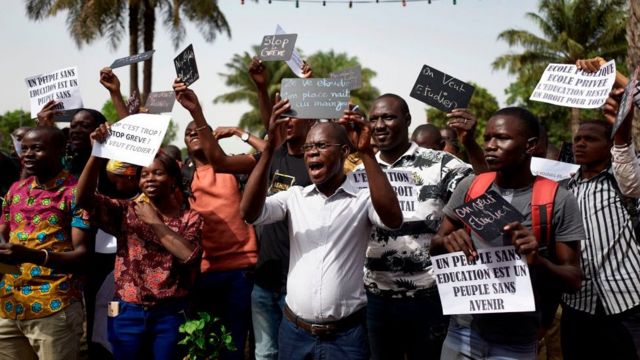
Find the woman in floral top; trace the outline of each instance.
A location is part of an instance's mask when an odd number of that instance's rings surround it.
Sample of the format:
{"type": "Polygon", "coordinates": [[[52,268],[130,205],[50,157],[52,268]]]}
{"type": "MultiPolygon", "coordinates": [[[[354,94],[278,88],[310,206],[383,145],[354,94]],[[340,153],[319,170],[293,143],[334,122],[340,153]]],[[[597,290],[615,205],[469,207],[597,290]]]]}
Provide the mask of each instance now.
{"type": "MultiPolygon", "coordinates": [[[[178,327],[185,320],[184,312],[191,283],[198,268],[201,252],[199,243],[202,229],[202,218],[200,214],[188,208],[185,198],[176,191],[182,184],[180,171],[177,162],[164,153],[158,153],[151,165],[142,168],[139,185],[146,201],[137,201],[113,199],[95,193],[96,184],[99,170],[107,160],[91,156],[78,182],[78,205],[95,214],[101,228],[117,237],[118,241],[114,274],[116,286],[116,302],[112,303],[109,310],[109,336],[115,359],[174,359],[179,338],[178,327]]],[[[108,135],[108,126],[102,125],[90,135],[93,141],[104,141],[108,135]]]]}

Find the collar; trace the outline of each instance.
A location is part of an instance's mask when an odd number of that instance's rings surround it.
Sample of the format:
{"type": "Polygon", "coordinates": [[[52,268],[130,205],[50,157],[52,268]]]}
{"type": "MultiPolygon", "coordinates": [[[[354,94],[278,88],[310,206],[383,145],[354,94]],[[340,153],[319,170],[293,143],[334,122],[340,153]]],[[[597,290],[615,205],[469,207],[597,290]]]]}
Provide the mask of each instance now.
{"type": "Polygon", "coordinates": [[[417,151],[418,151],[419,147],[415,142],[411,141],[410,146],[405,153],[400,156],[394,163],[390,164],[381,159],[381,154],[379,151],[376,155],[376,159],[379,164],[384,165],[389,167],[393,165],[405,157],[414,156],[417,151]]]}
{"type": "MultiPolygon", "coordinates": [[[[359,190],[351,182],[347,176],[344,181],[336,190],[330,197],[340,192],[343,192],[353,197],[357,196],[359,190]]],[[[302,195],[306,197],[317,194],[322,194],[315,184],[311,184],[302,189],[302,195]]]]}
{"type": "Polygon", "coordinates": [[[63,169],[58,175],[44,184],[40,184],[37,179],[37,177],[33,176],[33,179],[30,185],[30,189],[53,190],[51,189],[57,188],[63,185],[70,176],[71,176],[69,172],[63,169]]]}
{"type": "Polygon", "coordinates": [[[611,163],[610,165],[598,174],[590,179],[583,179],[582,176],[582,170],[580,167],[574,176],[570,178],[568,182],[568,186],[573,186],[579,183],[592,181],[604,176],[613,176],[613,171],[611,163]]]}

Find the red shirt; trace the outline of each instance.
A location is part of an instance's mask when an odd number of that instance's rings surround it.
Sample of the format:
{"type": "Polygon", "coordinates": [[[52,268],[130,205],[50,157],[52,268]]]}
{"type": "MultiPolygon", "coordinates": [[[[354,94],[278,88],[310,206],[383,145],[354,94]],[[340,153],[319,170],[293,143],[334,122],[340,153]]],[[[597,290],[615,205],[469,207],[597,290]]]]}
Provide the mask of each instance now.
{"type": "Polygon", "coordinates": [[[196,246],[193,253],[184,263],[163,247],[152,229],[138,218],[134,210],[134,202],[130,200],[116,200],[97,194],[94,213],[99,226],[105,231],[114,235],[118,240],[114,273],[117,297],[122,301],[146,305],[154,305],[165,300],[186,297],[198,268],[201,251],[200,244],[203,222],[202,217],[198,212],[189,209],[181,210],[179,216],[174,218],[161,218],[168,227],[196,246]]]}

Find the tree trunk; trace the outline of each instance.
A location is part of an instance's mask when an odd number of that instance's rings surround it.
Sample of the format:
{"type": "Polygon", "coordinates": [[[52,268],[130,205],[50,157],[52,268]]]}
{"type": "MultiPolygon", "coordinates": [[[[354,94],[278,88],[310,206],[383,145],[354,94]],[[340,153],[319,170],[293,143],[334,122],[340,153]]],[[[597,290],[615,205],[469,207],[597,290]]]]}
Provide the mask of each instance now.
{"type": "MultiPolygon", "coordinates": [[[[155,27],[155,8],[150,0],[144,0],[144,19],[143,40],[144,52],[153,50],[154,35],[155,27]]],[[[146,104],[147,97],[151,91],[152,83],[152,64],[153,58],[152,58],[144,62],[143,69],[143,91],[141,97],[141,101],[142,105],[146,104]]]]}
{"type": "Polygon", "coordinates": [[[581,108],[571,108],[570,118],[571,122],[571,132],[572,136],[575,135],[580,125],[581,108]]]}
{"type": "MultiPolygon", "coordinates": [[[[140,7],[139,0],[129,0],[129,55],[135,55],[139,53],[139,19],[140,7]]],[[[138,68],[137,64],[132,64],[130,67],[130,89],[129,94],[132,94],[136,91],[138,91],[138,68]]]]}
{"type": "MultiPolygon", "coordinates": [[[[630,7],[629,16],[626,31],[626,38],[628,43],[627,64],[630,75],[636,69],[634,68],[640,64],[640,0],[629,0],[630,7]]],[[[634,119],[632,129],[633,137],[636,149],[640,148],[640,111],[635,111],[634,119]]]]}

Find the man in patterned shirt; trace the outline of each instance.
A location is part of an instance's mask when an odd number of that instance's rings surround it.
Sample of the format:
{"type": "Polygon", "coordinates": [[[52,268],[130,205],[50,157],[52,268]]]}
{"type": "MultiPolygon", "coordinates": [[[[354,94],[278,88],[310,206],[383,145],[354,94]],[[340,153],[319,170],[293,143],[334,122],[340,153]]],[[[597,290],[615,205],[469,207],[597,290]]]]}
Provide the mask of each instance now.
{"type": "Polygon", "coordinates": [[[443,216],[442,209],[459,181],[472,172],[471,167],[455,157],[445,152],[422,148],[409,140],[408,128],[412,120],[406,101],[395,94],[386,94],[379,97],[372,105],[369,116],[373,137],[380,150],[375,158],[391,179],[394,175],[390,172],[410,174],[415,182],[412,186],[395,186],[397,195],[408,201],[399,201],[405,218],[401,229],[393,231],[377,228],[373,229],[367,249],[364,280],[368,297],[367,318],[371,349],[374,359],[412,359],[439,358],[440,351],[446,332],[446,321],[443,316],[433,274],[429,251],[430,239],[437,230],[443,216]]]}
{"type": "Polygon", "coordinates": [[[89,224],[81,217],[82,211],[76,207],[75,196],[77,179],[62,169],[62,158],[64,150],[64,137],[61,131],[53,127],[38,127],[29,131],[22,140],[22,156],[25,168],[33,175],[12,185],[3,203],[0,221],[0,263],[17,265],[20,269],[14,274],[3,274],[0,284],[0,359],[77,359],[82,332],[83,311],[76,277],[70,273],[82,265],[88,253],[86,230],[89,224]]]}

